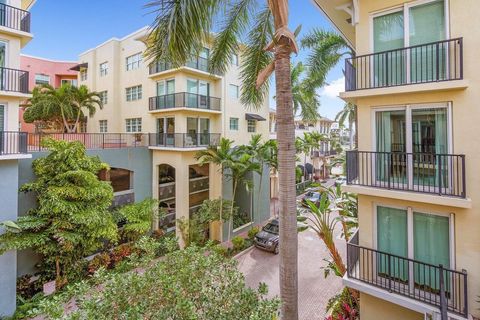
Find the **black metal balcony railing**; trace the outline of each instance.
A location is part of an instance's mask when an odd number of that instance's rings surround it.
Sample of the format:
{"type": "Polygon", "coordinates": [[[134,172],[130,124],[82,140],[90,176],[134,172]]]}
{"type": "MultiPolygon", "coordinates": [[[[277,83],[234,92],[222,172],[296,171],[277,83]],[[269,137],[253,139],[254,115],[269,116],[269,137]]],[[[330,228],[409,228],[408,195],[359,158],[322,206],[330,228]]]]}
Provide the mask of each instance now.
{"type": "Polygon", "coordinates": [[[0,25],[8,28],[22,31],[30,33],[30,12],[11,6],[4,4],[0,4],[0,25]]]}
{"type": "Polygon", "coordinates": [[[55,140],[70,141],[68,142],[77,141],[82,142],[86,149],[114,149],[125,148],[148,147],[148,134],[144,133],[30,133],[28,136],[28,151],[32,152],[44,151],[48,150],[41,145],[41,141],[46,138],[50,138],[55,140]]]}
{"type": "Polygon", "coordinates": [[[25,93],[29,93],[29,88],[28,81],[29,75],[28,71],[13,69],[2,67],[0,67],[0,90],[5,91],[25,93]]]}
{"type": "Polygon", "coordinates": [[[190,179],[189,182],[189,193],[196,193],[202,191],[208,191],[209,187],[209,177],[207,176],[203,176],[205,177],[199,177],[190,179]]]}
{"type": "Polygon", "coordinates": [[[346,155],[347,171],[347,184],[378,188],[434,194],[463,198],[466,197],[465,155],[424,153],[386,152],[356,151],[347,151],[346,155]]]}
{"type": "Polygon", "coordinates": [[[153,147],[185,148],[202,147],[212,145],[218,145],[220,138],[220,134],[210,133],[151,133],[149,136],[149,145],[153,147]]]}
{"type": "Polygon", "coordinates": [[[424,83],[457,80],[463,79],[463,38],[456,38],[454,39],[446,40],[391,50],[348,58],[345,62],[345,73],[346,79],[345,90],[350,91],[424,83]]]}
{"type": "Polygon", "coordinates": [[[221,109],[221,100],[222,99],[203,95],[183,92],[181,93],[177,93],[158,96],[152,97],[149,98],[149,110],[160,110],[174,108],[187,108],[202,109],[220,111],[221,109]]]}
{"type": "MultiPolygon", "coordinates": [[[[209,60],[210,59],[198,56],[186,62],[185,66],[191,68],[199,70],[205,72],[209,72],[209,60]]],[[[169,62],[157,61],[159,62],[154,62],[150,64],[149,69],[149,73],[150,75],[169,70],[173,68],[173,65],[169,62]]]]}
{"type": "Polygon", "coordinates": [[[439,308],[466,317],[468,313],[467,271],[457,271],[446,268],[442,265],[438,266],[376,250],[364,247],[358,245],[358,235],[347,244],[347,274],[349,279],[354,279],[385,290],[400,295],[435,306],[439,308]]]}
{"type": "Polygon", "coordinates": [[[23,154],[27,154],[27,139],[28,133],[24,132],[0,131],[0,156],[8,155],[23,154]]]}

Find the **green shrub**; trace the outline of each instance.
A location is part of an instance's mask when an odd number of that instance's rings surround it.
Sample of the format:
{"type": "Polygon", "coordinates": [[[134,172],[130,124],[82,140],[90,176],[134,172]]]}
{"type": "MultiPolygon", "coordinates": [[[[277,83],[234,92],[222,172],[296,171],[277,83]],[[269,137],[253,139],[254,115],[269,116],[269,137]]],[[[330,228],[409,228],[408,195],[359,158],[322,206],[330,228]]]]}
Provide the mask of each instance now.
{"type": "Polygon", "coordinates": [[[102,267],[106,269],[110,268],[111,261],[110,254],[105,252],[97,255],[89,262],[88,267],[88,273],[93,274],[102,267]]]}
{"type": "Polygon", "coordinates": [[[248,238],[251,240],[253,240],[258,233],[259,233],[260,229],[258,226],[255,226],[251,228],[248,232],[248,238]]]}
{"type": "Polygon", "coordinates": [[[245,240],[244,238],[239,236],[236,236],[232,238],[233,249],[236,251],[238,251],[242,250],[245,246],[245,240]]]}
{"type": "Polygon", "coordinates": [[[228,249],[225,247],[219,244],[212,247],[212,251],[213,251],[218,254],[222,256],[227,256],[228,254],[228,249]]]}

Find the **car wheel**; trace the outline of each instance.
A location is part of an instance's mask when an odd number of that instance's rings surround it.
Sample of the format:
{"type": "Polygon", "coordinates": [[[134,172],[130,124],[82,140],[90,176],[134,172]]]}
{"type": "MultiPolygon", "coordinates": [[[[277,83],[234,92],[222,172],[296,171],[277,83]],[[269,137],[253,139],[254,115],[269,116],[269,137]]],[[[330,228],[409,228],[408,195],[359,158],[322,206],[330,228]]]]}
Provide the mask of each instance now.
{"type": "Polygon", "coordinates": [[[274,249],[274,254],[278,254],[279,252],[279,245],[277,244],[274,249]]]}

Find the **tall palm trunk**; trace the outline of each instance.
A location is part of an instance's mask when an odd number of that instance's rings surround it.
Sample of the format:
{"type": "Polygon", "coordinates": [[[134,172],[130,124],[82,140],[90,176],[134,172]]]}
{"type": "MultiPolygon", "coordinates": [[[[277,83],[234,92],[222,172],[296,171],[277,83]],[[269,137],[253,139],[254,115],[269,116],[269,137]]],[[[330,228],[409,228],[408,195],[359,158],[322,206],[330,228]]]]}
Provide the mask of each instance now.
{"type": "Polygon", "coordinates": [[[235,197],[238,183],[237,179],[233,179],[233,183],[232,198],[232,202],[230,212],[229,225],[228,232],[228,236],[227,241],[230,241],[231,237],[232,230],[233,224],[233,214],[235,201],[235,197]]]}
{"type": "Polygon", "coordinates": [[[298,320],[298,242],[296,212],[296,204],[295,187],[295,142],[294,121],[291,86],[290,53],[288,38],[282,37],[276,46],[275,55],[275,67],[277,114],[277,119],[278,130],[277,134],[278,144],[279,197],[280,207],[280,217],[279,221],[280,233],[280,261],[279,266],[280,288],[280,296],[282,301],[281,316],[282,320],[298,320]]]}

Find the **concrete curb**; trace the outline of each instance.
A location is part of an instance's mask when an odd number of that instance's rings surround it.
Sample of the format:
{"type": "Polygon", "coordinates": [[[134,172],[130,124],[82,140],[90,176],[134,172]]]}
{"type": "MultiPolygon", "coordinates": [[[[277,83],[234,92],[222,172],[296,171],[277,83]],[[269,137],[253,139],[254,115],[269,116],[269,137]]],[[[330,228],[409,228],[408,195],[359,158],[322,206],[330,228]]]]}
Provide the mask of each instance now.
{"type": "Polygon", "coordinates": [[[236,259],[237,260],[242,256],[247,253],[253,250],[256,247],[253,245],[248,248],[238,253],[234,256],[233,255],[232,259],[236,259]]]}

